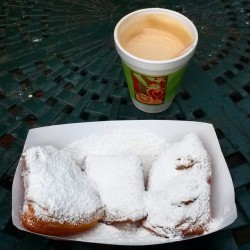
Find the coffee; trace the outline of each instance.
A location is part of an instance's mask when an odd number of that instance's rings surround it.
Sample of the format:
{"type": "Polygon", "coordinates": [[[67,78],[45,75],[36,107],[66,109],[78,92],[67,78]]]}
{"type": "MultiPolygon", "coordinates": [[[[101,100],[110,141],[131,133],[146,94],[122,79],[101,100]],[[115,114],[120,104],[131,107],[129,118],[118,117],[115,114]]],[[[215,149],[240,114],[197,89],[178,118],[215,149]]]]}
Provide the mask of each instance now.
{"type": "Polygon", "coordinates": [[[166,60],[178,57],[184,49],[185,50],[193,41],[192,36],[183,24],[170,16],[160,13],[155,14],[147,14],[135,16],[130,18],[125,24],[120,27],[118,34],[118,38],[122,47],[128,52],[133,55],[140,58],[148,60],[159,61],[166,60]]]}
{"type": "Polygon", "coordinates": [[[198,40],[198,33],[193,23],[187,18],[181,14],[171,10],[159,8],[150,8],[135,11],[123,17],[117,24],[114,31],[114,38],[116,50],[121,58],[123,68],[129,91],[132,101],[137,108],[145,112],[152,113],[157,113],[166,110],[171,104],[177,92],[185,71],[187,63],[193,57],[198,40]]]}

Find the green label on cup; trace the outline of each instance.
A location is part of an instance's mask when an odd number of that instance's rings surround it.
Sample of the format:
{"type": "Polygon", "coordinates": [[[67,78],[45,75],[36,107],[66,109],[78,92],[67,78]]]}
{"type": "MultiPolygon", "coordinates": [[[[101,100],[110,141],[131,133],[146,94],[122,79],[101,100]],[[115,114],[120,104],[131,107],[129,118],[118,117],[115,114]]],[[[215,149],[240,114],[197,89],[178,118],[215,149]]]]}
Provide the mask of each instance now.
{"type": "Polygon", "coordinates": [[[127,65],[123,63],[123,67],[128,85],[131,97],[140,102],[144,104],[153,105],[158,105],[163,104],[169,100],[172,100],[176,93],[183,77],[185,71],[185,67],[175,72],[168,75],[162,76],[155,76],[145,75],[134,71],[130,69],[127,65]]]}

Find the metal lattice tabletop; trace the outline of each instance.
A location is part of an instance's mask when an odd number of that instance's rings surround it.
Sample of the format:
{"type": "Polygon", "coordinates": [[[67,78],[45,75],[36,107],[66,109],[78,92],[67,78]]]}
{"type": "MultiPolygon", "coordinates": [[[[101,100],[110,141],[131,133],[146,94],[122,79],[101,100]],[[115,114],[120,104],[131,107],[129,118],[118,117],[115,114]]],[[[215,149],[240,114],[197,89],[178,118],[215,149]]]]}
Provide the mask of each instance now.
{"type": "Polygon", "coordinates": [[[55,241],[20,231],[11,224],[11,187],[14,174],[29,128],[48,125],[81,122],[130,119],[171,119],[208,122],[214,125],[234,183],[238,216],[237,220],[228,228],[210,235],[188,241],[162,245],[158,248],[167,249],[236,249],[243,250],[250,249],[250,66],[250,2],[245,0],[237,1],[218,0],[210,1],[157,0],[153,1],[97,0],[54,0],[50,1],[30,0],[2,0],[0,4],[0,172],[0,249],[96,249],[101,248],[114,249],[123,247],[55,241]],[[147,7],[161,7],[176,10],[193,20],[199,31],[199,44],[194,57],[190,63],[180,90],[170,109],[158,114],[146,114],[135,108],[131,102],[119,59],[114,47],[113,36],[114,26],[121,17],[132,11],[147,7]]]}

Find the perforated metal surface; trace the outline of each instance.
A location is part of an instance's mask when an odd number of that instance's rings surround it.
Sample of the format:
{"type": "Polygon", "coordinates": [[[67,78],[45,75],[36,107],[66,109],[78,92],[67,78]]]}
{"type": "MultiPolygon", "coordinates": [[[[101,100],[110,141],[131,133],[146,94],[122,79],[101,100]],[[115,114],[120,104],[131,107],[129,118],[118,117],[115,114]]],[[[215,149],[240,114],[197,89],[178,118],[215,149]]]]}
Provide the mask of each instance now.
{"type": "MultiPolygon", "coordinates": [[[[12,180],[27,133],[30,128],[46,125],[104,120],[129,119],[167,119],[188,120],[209,122],[214,124],[223,153],[228,163],[235,187],[238,218],[228,229],[190,241],[160,246],[160,248],[177,249],[219,249],[239,249],[244,250],[250,248],[250,102],[250,36],[249,32],[250,12],[250,1],[173,1],[161,0],[157,1],[93,0],[87,2],[79,0],[49,1],[32,0],[20,1],[0,1],[0,152],[0,249],[61,249],[65,247],[69,249],[100,248],[104,246],[89,244],[59,242],[22,232],[14,228],[11,221],[11,190],[12,180]],[[200,39],[196,54],[189,66],[179,93],[170,109],[160,114],[146,114],[136,109],[131,103],[118,56],[114,48],[113,39],[113,30],[116,23],[122,16],[134,10],[147,7],[161,7],[176,10],[184,14],[192,20],[198,28],[200,39]]],[[[119,248],[112,246],[105,246],[110,249],[119,248]]]]}

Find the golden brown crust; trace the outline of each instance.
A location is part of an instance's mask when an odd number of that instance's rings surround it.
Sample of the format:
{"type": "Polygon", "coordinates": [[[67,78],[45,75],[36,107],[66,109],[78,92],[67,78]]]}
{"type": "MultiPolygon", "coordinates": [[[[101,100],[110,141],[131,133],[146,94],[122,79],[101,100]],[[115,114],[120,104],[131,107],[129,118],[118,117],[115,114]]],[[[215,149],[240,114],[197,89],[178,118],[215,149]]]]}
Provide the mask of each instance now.
{"type": "Polygon", "coordinates": [[[144,219],[140,219],[136,221],[133,221],[129,219],[121,221],[105,221],[103,220],[102,222],[108,225],[119,226],[117,227],[124,225],[132,225],[132,224],[138,227],[142,226],[142,221],[143,223],[144,219]]]}
{"type": "MultiPolygon", "coordinates": [[[[176,230],[180,232],[178,233],[183,237],[197,236],[200,235],[204,234],[205,230],[204,226],[200,225],[194,225],[190,224],[190,227],[185,230],[177,228],[182,224],[180,224],[176,226],[176,230]]],[[[163,237],[165,238],[169,238],[165,235],[158,233],[158,230],[154,230],[154,228],[152,227],[148,227],[144,225],[142,226],[153,234],[157,236],[163,237]]]]}
{"type": "Polygon", "coordinates": [[[198,222],[192,223],[188,223],[190,225],[185,229],[181,229],[181,227],[183,224],[187,224],[187,222],[185,219],[184,221],[183,221],[177,225],[176,226],[175,228],[179,231],[180,231],[180,232],[183,237],[199,235],[203,234],[205,231],[204,224],[198,222]]]}
{"type": "MultiPolygon", "coordinates": [[[[65,222],[62,223],[58,221],[54,220],[46,220],[36,217],[35,210],[33,206],[30,202],[26,200],[26,204],[25,209],[21,215],[21,219],[24,226],[30,231],[36,233],[54,236],[64,236],[82,232],[93,227],[97,225],[97,224],[103,217],[103,211],[96,211],[96,214],[94,214],[92,220],[86,222],[80,221],[75,223],[65,222]]],[[[21,166],[22,172],[29,171],[28,166],[25,155],[21,155],[21,166]]],[[[29,188],[28,183],[24,184],[25,182],[23,174],[22,179],[25,191],[29,188]]]]}
{"type": "Polygon", "coordinates": [[[190,228],[186,230],[181,230],[182,234],[184,237],[193,236],[202,235],[205,231],[204,227],[200,225],[194,228],[190,228]]]}
{"type": "MultiPolygon", "coordinates": [[[[186,164],[181,164],[176,166],[176,170],[185,170],[193,167],[197,162],[196,162],[191,158],[187,159],[190,161],[186,164]]],[[[182,158],[178,158],[177,161],[180,161],[181,159],[182,158]]]]}
{"type": "Polygon", "coordinates": [[[95,226],[98,222],[100,218],[93,219],[93,221],[84,223],[84,222],[73,223],[65,222],[61,223],[56,221],[46,221],[42,219],[36,217],[34,213],[34,209],[30,203],[28,206],[28,210],[23,213],[22,216],[22,222],[25,227],[29,230],[33,232],[43,234],[57,236],[68,235],[82,232],[95,226]]]}

